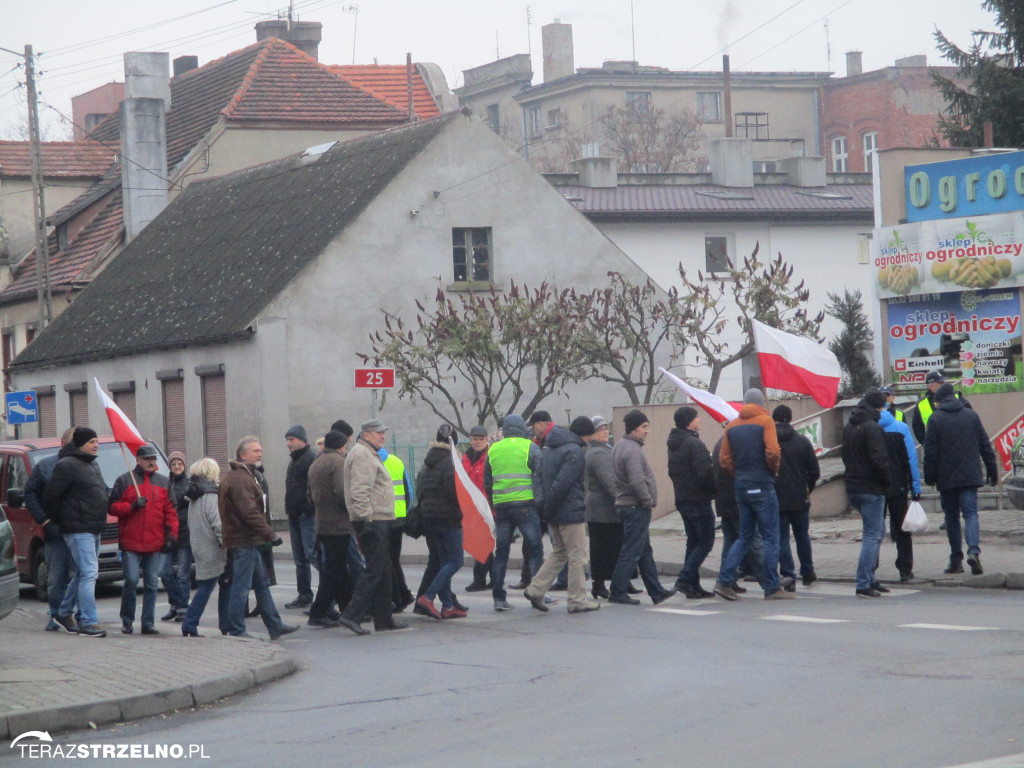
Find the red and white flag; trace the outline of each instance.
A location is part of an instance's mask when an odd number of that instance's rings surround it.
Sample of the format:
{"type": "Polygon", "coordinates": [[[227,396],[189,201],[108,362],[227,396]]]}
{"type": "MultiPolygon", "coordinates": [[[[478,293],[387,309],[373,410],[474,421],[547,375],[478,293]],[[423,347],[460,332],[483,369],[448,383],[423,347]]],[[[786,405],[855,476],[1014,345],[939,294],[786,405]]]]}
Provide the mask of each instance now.
{"type": "Polygon", "coordinates": [[[489,504],[484,494],[470,479],[452,441],[450,445],[455,472],[456,490],[463,517],[462,523],[463,533],[463,550],[480,562],[485,562],[495,549],[494,521],[489,504]]]}
{"type": "Polygon", "coordinates": [[[791,392],[809,395],[824,408],[834,408],[841,377],[841,369],[836,356],[824,346],[812,340],[781,331],[753,319],[752,328],[760,366],[762,384],[766,387],[791,392]]]}
{"type": "Polygon", "coordinates": [[[661,372],[680,388],[693,400],[707,412],[716,422],[723,423],[733,420],[739,416],[738,411],[726,401],[714,394],[691,386],[681,379],[660,367],[661,372]]]}
{"type": "Polygon", "coordinates": [[[102,402],[112,429],[112,433],[116,441],[126,444],[134,456],[140,446],[147,444],[135,426],[120,409],[109,395],[100,386],[98,379],[94,378],[96,390],[102,402]]]}

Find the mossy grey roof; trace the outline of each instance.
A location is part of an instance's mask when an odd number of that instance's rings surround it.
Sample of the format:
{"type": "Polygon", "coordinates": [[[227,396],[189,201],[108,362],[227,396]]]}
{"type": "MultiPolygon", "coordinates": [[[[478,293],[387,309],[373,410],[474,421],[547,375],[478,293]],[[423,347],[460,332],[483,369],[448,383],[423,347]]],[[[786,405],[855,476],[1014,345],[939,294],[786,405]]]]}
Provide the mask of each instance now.
{"type": "Polygon", "coordinates": [[[301,154],[217,178],[194,182],[136,237],[10,365],[16,371],[135,354],[158,349],[225,341],[251,333],[251,326],[261,311],[358,216],[403,168],[453,120],[462,116],[454,113],[338,144],[316,156],[301,154]]]}

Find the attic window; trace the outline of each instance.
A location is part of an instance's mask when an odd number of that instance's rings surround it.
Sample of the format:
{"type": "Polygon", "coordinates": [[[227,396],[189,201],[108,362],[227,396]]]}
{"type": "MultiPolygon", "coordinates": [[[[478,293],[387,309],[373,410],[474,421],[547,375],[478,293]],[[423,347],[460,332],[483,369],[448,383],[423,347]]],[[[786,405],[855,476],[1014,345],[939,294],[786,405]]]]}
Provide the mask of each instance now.
{"type": "Polygon", "coordinates": [[[304,151],[302,157],[307,158],[315,158],[327,151],[336,145],[339,141],[330,142],[310,147],[304,151]]]}
{"type": "Polygon", "coordinates": [[[480,228],[453,228],[452,233],[454,279],[456,283],[473,282],[486,282],[491,280],[491,253],[492,247],[490,226],[480,228]]]}
{"type": "Polygon", "coordinates": [[[848,200],[852,199],[852,196],[843,193],[830,191],[817,191],[799,190],[797,194],[814,197],[822,199],[839,200],[848,200]]]}
{"type": "Polygon", "coordinates": [[[699,191],[695,194],[721,200],[735,201],[746,200],[754,200],[752,196],[740,193],[723,191],[699,191]]]}

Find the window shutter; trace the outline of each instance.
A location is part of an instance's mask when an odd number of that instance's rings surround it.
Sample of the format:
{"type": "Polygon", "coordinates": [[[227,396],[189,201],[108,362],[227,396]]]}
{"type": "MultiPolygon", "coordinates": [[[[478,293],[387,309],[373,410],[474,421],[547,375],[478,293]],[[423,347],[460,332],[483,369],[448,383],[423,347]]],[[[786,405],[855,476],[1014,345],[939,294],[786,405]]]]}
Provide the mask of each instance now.
{"type": "Polygon", "coordinates": [[[134,390],[113,392],[113,399],[115,403],[129,420],[135,425],[137,421],[136,416],[136,398],[134,390]]]}
{"type": "Polygon", "coordinates": [[[69,392],[70,408],[70,427],[89,426],[88,405],[88,395],[87,391],[69,392]]]}
{"type": "Polygon", "coordinates": [[[39,424],[39,437],[50,437],[57,436],[56,423],[56,394],[49,394],[47,395],[39,395],[37,400],[39,424]]]}
{"type": "Polygon", "coordinates": [[[202,394],[204,445],[205,456],[215,459],[224,471],[228,470],[227,462],[229,457],[227,431],[225,375],[221,374],[201,377],[202,387],[202,394]]]}
{"type": "Polygon", "coordinates": [[[168,454],[174,451],[185,452],[186,444],[184,390],[184,383],[182,379],[169,379],[162,382],[164,429],[164,447],[168,454]]]}

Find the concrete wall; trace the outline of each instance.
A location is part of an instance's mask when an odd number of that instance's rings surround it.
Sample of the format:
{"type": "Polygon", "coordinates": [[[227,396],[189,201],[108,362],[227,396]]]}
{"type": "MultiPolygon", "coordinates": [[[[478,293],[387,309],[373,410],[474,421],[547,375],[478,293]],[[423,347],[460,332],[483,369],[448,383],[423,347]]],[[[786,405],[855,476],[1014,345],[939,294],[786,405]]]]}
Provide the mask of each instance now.
{"type": "MultiPolygon", "coordinates": [[[[13,178],[0,181],[0,224],[7,230],[9,255],[12,262],[16,263],[35,247],[35,219],[31,179],[13,178]]],[[[62,179],[45,177],[44,200],[48,218],[93,185],[95,179],[62,179]]],[[[116,153],[112,149],[111,158],[116,153]]],[[[3,279],[8,279],[10,275],[5,275],[3,279]]]]}
{"type": "MultiPolygon", "coordinates": [[[[763,263],[779,254],[794,267],[794,281],[804,280],[810,292],[809,307],[813,315],[826,306],[828,292],[841,292],[843,288],[862,291],[865,309],[878,340],[875,351],[875,366],[881,367],[881,323],[876,311],[876,291],[874,271],[870,265],[859,263],[860,243],[871,231],[870,225],[817,225],[775,226],[764,223],[735,222],[621,223],[597,222],[598,228],[654,279],[663,289],[682,285],[677,268],[681,261],[691,279],[695,280],[697,271],[705,268],[704,239],[706,235],[732,235],[735,243],[735,252],[740,260],[751,253],[756,243],[760,243],[759,258],[763,263]]],[[[725,370],[717,393],[728,399],[740,399],[743,389],[741,367],[738,362],[725,370]]],[[[709,370],[696,365],[693,357],[687,357],[688,375],[708,382],[709,370]]],[[[822,326],[822,335],[828,340],[840,332],[841,324],[827,316],[822,326]]],[[[725,336],[736,349],[741,341],[732,321],[734,312],[726,312],[732,333],[725,336]]]]}

